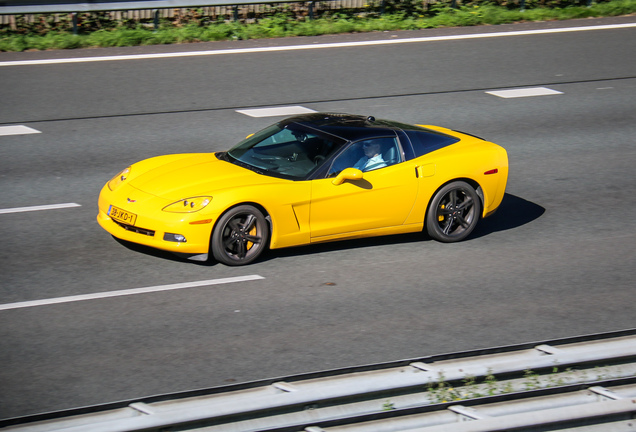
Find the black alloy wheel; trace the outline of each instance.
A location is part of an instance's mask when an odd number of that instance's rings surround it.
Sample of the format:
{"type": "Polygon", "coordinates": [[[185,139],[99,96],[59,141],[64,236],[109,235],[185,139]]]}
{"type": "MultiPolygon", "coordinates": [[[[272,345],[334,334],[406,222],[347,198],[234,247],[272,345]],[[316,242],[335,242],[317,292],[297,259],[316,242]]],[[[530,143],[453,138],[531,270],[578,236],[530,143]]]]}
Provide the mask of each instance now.
{"type": "Polygon", "coordinates": [[[481,201],[475,189],[467,183],[462,181],[455,181],[441,188],[434,196],[430,203],[426,218],[426,228],[430,237],[438,241],[448,243],[460,241],[466,238],[473,230],[479,221],[481,210],[481,201]]]}
{"type": "Polygon", "coordinates": [[[229,210],[221,216],[213,233],[211,243],[212,254],[217,261],[228,265],[235,266],[248,264],[257,259],[266,247],[269,237],[269,225],[262,212],[251,205],[240,205],[229,210]]]}

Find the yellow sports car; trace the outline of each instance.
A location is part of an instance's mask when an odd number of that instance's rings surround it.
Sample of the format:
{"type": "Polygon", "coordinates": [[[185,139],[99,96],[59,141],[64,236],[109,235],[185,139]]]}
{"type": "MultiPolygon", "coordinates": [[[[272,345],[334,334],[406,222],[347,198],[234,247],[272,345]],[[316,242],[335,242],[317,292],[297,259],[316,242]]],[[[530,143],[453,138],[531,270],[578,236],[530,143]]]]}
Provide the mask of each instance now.
{"type": "Polygon", "coordinates": [[[505,190],[508,172],[507,153],[502,147],[474,136],[440,127],[412,125],[349,114],[314,113],[288,118],[249,136],[227,152],[169,155],[151,158],[131,165],[109,181],[100,192],[98,223],[116,238],[180,254],[195,260],[207,260],[209,252],[218,261],[230,266],[252,263],[268,247],[273,249],[328,241],[421,231],[425,229],[433,239],[443,242],[454,242],[467,238],[481,218],[491,215],[501,203],[505,190]]]}

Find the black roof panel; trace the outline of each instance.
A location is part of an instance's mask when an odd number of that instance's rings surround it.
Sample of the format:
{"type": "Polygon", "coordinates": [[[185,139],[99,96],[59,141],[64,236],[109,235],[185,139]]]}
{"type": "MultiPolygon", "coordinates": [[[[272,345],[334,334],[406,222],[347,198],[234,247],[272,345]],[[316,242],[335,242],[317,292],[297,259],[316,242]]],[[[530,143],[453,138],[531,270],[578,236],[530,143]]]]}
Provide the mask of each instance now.
{"type": "Polygon", "coordinates": [[[278,123],[282,126],[291,123],[297,123],[309,127],[314,128],[350,141],[379,136],[394,135],[394,127],[383,122],[379,123],[375,123],[375,119],[371,117],[347,114],[321,113],[311,113],[288,118],[278,123]]]}

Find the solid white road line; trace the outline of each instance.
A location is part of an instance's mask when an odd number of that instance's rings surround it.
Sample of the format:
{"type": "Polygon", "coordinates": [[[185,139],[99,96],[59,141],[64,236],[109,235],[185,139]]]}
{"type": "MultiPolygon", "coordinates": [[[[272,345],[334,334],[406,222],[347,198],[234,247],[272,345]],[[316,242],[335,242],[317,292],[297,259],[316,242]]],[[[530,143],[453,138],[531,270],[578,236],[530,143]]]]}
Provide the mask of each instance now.
{"type": "Polygon", "coordinates": [[[0,214],[27,212],[36,211],[51,210],[76,207],[81,207],[81,205],[76,203],[63,203],[61,204],[45,205],[24,207],[14,208],[0,209],[0,214]]]}
{"type": "Polygon", "coordinates": [[[34,134],[41,133],[41,131],[22,125],[17,125],[13,126],[0,126],[0,136],[17,135],[34,134]]]}
{"type": "Polygon", "coordinates": [[[266,279],[258,275],[248,275],[243,276],[191,282],[132,289],[71,296],[48,299],[2,304],[0,306],[0,310],[7,310],[32,307],[56,304],[99,299],[157,292],[207,286],[266,279]]]}
{"type": "Polygon", "coordinates": [[[300,106],[288,106],[284,107],[280,107],[264,108],[254,109],[236,110],[236,112],[247,115],[251,117],[263,117],[282,116],[302,114],[311,113],[315,113],[316,111],[311,109],[300,106]]]}
{"type": "Polygon", "coordinates": [[[0,62],[0,66],[17,66],[72,63],[130,60],[188,57],[233,54],[272,52],[299,50],[370,46],[455,40],[460,40],[546,34],[618,29],[636,27],[636,23],[578,27],[574,27],[520,31],[484,33],[463,35],[456,35],[400,39],[393,39],[336,43],[254,48],[234,49],[187,52],[161,53],[134,55],[107,56],[95,57],[32,60],[0,62]]]}
{"type": "Polygon", "coordinates": [[[544,87],[538,87],[534,88],[525,88],[505,90],[491,91],[486,92],[486,93],[502,98],[513,98],[528,97],[539,96],[552,95],[563,94],[563,92],[558,91],[554,90],[544,87]]]}

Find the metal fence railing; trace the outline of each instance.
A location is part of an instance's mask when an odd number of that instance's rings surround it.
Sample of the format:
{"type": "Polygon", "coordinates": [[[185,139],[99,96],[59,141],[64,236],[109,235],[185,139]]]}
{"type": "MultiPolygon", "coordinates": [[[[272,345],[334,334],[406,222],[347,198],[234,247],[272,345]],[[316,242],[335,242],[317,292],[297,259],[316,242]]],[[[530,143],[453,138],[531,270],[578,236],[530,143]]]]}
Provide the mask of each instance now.
{"type": "MultiPolygon", "coordinates": [[[[191,17],[193,13],[215,20],[226,18],[232,20],[245,19],[274,10],[285,10],[312,17],[314,12],[329,10],[366,10],[373,1],[367,0],[295,0],[270,1],[264,0],[151,0],[149,1],[128,1],[93,3],[89,2],[76,2],[41,4],[13,4],[9,1],[4,6],[0,0],[0,25],[9,25],[15,28],[16,16],[32,22],[42,15],[56,15],[58,20],[67,17],[73,21],[76,30],[78,16],[97,13],[106,14],[107,18],[118,21],[124,19],[153,22],[156,27],[161,19],[178,20],[183,17],[191,17]]],[[[380,0],[379,8],[384,0],[380,0]]]]}
{"type": "Polygon", "coordinates": [[[55,22],[66,21],[71,22],[73,32],[77,33],[79,21],[109,20],[119,22],[123,20],[152,25],[156,30],[163,19],[178,25],[204,19],[198,22],[238,21],[242,20],[247,22],[279,12],[290,13],[296,17],[313,19],[315,15],[334,12],[341,12],[365,15],[369,13],[382,14],[389,12],[421,13],[436,4],[445,4],[455,9],[460,5],[481,4],[493,4],[506,7],[518,7],[522,12],[526,7],[526,3],[537,6],[560,7],[581,5],[590,6],[593,0],[152,0],[144,1],[130,0],[102,1],[84,0],[0,0],[0,29],[7,26],[13,30],[19,28],[18,21],[31,24],[39,20],[43,22],[52,18],[55,22]]]}
{"type": "Polygon", "coordinates": [[[607,431],[610,423],[633,420],[636,413],[636,330],[619,332],[443,355],[280,378],[171,395],[158,396],[23,418],[0,421],[0,430],[4,432],[85,431],[100,432],[177,430],[184,431],[253,432],[257,431],[284,432],[339,432],[422,431],[485,432],[518,430],[551,431],[587,425],[586,431],[607,431]]]}

